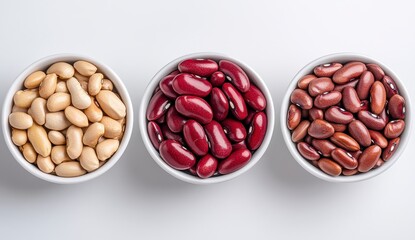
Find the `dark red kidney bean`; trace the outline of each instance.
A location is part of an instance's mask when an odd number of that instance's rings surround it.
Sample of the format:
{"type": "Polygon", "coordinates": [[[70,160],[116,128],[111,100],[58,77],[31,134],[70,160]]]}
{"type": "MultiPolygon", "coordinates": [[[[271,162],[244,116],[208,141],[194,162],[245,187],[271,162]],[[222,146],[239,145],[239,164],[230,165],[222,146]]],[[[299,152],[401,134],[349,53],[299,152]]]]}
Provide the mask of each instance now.
{"type": "Polygon", "coordinates": [[[231,144],[225,134],[221,125],[217,122],[214,120],[204,126],[206,134],[208,138],[210,144],[210,148],[212,155],[220,159],[226,158],[226,157],[230,155],[232,151],[232,147],[231,144]]]}
{"type": "Polygon", "coordinates": [[[361,102],[359,98],[355,89],[351,87],[345,87],[342,93],[343,98],[342,99],[343,105],[345,109],[352,113],[357,113],[361,108],[361,102]]]}
{"type": "Polygon", "coordinates": [[[347,129],[347,125],[343,124],[336,123],[330,122],[329,122],[333,127],[336,133],[337,132],[343,132],[347,129]]]}
{"type": "Polygon", "coordinates": [[[348,151],[356,151],[360,150],[360,147],[358,142],[354,139],[348,135],[344,133],[339,132],[335,132],[330,138],[331,142],[340,147],[348,151]]]}
{"type": "Polygon", "coordinates": [[[304,120],[299,123],[299,124],[294,130],[292,133],[291,138],[293,142],[298,142],[304,138],[306,137],[310,123],[308,120],[304,120]]]}
{"type": "Polygon", "coordinates": [[[333,76],[333,74],[343,66],[341,63],[330,63],[326,64],[322,64],[314,68],[314,74],[319,77],[329,77],[333,76]]]}
{"type": "MultiPolygon", "coordinates": [[[[296,128],[299,124],[301,120],[301,111],[296,105],[292,104],[289,107],[287,115],[287,126],[289,130],[292,130],[296,128]]],[[[254,115],[253,113],[252,117],[254,115]]]]}
{"type": "Polygon", "coordinates": [[[342,168],[340,165],[333,161],[327,158],[321,158],[318,162],[318,167],[324,172],[329,175],[334,176],[339,176],[342,172],[342,168]]]}
{"type": "Polygon", "coordinates": [[[358,119],[364,123],[369,129],[377,130],[381,130],[385,127],[386,123],[384,120],[385,119],[380,118],[379,116],[368,111],[359,111],[358,114],[358,119]]]}
{"type": "Polygon", "coordinates": [[[156,86],[156,87],[153,92],[152,96],[154,96],[157,92],[161,90],[159,86],[160,85],[156,86]]]}
{"type": "Polygon", "coordinates": [[[379,159],[379,158],[381,155],[382,151],[380,147],[376,145],[373,145],[365,149],[359,159],[359,163],[358,170],[360,172],[366,172],[373,168],[379,159]]]}
{"type": "Polygon", "coordinates": [[[340,69],[334,73],[332,79],[335,83],[340,84],[344,84],[355,78],[357,78],[367,69],[364,63],[360,62],[349,62],[340,69]]]}
{"type": "Polygon", "coordinates": [[[166,122],[168,126],[171,131],[177,133],[182,131],[184,123],[185,124],[187,120],[187,119],[182,116],[182,115],[178,113],[176,109],[172,107],[172,108],[169,109],[166,115],[166,122]]]}
{"type": "Polygon", "coordinates": [[[228,174],[236,171],[242,168],[243,167],[248,163],[251,158],[251,152],[247,149],[243,149],[243,148],[235,151],[231,154],[225,159],[220,162],[218,168],[218,172],[221,174],[228,174]]]}
{"type": "Polygon", "coordinates": [[[163,115],[159,118],[155,120],[158,124],[162,124],[166,122],[166,114],[163,115]]]}
{"type": "Polygon", "coordinates": [[[211,92],[212,86],[210,82],[204,79],[195,77],[196,76],[186,73],[183,73],[176,75],[173,80],[172,85],[174,91],[180,95],[190,95],[202,97],[206,97],[211,92]]]}
{"type": "Polygon", "coordinates": [[[330,78],[326,77],[322,77],[314,79],[309,83],[308,87],[308,91],[310,95],[310,96],[315,97],[315,96],[323,94],[323,93],[332,91],[334,88],[334,84],[330,78]]]}
{"type": "Polygon", "coordinates": [[[175,99],[178,95],[174,90],[172,86],[172,83],[175,77],[175,75],[166,75],[159,83],[159,87],[164,94],[169,98],[175,99]]]}
{"type": "Polygon", "coordinates": [[[225,75],[224,73],[220,71],[217,71],[213,73],[210,78],[210,83],[211,81],[212,86],[217,87],[221,86],[225,81],[226,80],[225,75]]]}
{"type": "Polygon", "coordinates": [[[345,84],[337,85],[335,86],[334,91],[342,92],[344,88],[349,87],[355,88],[359,81],[359,79],[355,79],[357,80],[353,80],[345,84]]]}
{"type": "Polygon", "coordinates": [[[385,88],[381,82],[377,81],[376,82],[372,84],[372,86],[370,90],[370,103],[371,111],[375,114],[379,115],[384,109],[386,102],[386,92],[385,88]]]}
{"type": "Polygon", "coordinates": [[[388,111],[392,118],[397,119],[404,119],[406,110],[405,107],[405,100],[401,95],[397,94],[395,94],[389,99],[388,106],[388,111]]]}
{"type": "Polygon", "coordinates": [[[197,176],[196,170],[197,164],[194,165],[189,169],[188,170],[189,173],[194,176],[197,176]]]}
{"type": "Polygon", "coordinates": [[[316,108],[311,108],[309,111],[309,116],[311,120],[319,119],[323,119],[324,118],[324,114],[323,110],[316,108]]]}
{"type": "Polygon", "coordinates": [[[224,83],[222,86],[222,89],[224,93],[227,97],[229,101],[229,105],[232,113],[237,119],[242,120],[246,118],[248,114],[247,109],[247,107],[243,98],[241,94],[232,84],[228,83],[224,83]]]}
{"type": "Polygon", "coordinates": [[[308,88],[308,86],[311,81],[317,78],[315,75],[311,74],[307,75],[306,75],[301,78],[300,79],[297,83],[298,88],[302,89],[303,90],[309,89],[308,88]]]}
{"type": "Polygon", "coordinates": [[[152,121],[157,119],[164,115],[171,105],[171,103],[169,99],[164,95],[162,91],[158,91],[151,99],[147,107],[146,115],[147,119],[147,120],[152,121]]]}
{"type": "Polygon", "coordinates": [[[334,133],[334,129],[332,125],[326,121],[321,119],[315,119],[310,125],[308,129],[308,133],[311,137],[319,139],[324,139],[329,137],[333,135],[334,133]]]}
{"type": "Polygon", "coordinates": [[[389,121],[389,117],[387,113],[386,112],[386,108],[384,108],[384,109],[379,116],[380,118],[384,120],[385,123],[388,123],[389,121]]]}
{"type": "Polygon", "coordinates": [[[325,114],[325,118],[327,121],[342,124],[346,124],[350,123],[353,119],[354,118],[353,114],[349,112],[344,109],[337,106],[333,106],[326,110],[325,114]]]}
{"type": "Polygon", "coordinates": [[[242,94],[247,104],[255,110],[258,111],[263,111],[266,107],[266,99],[260,89],[259,89],[255,86],[251,84],[251,85],[248,91],[242,94]]]}
{"type": "Polygon", "coordinates": [[[361,105],[360,110],[363,111],[368,111],[369,109],[369,101],[367,100],[363,100],[362,102],[361,100],[361,105]]]}
{"type": "Polygon", "coordinates": [[[400,137],[393,139],[388,142],[388,146],[384,149],[382,154],[382,158],[384,161],[388,161],[392,155],[397,149],[399,145],[400,141],[400,137]]]}
{"type": "Polygon", "coordinates": [[[216,87],[212,89],[210,99],[210,105],[212,109],[213,113],[213,118],[218,121],[222,121],[223,120],[227,117],[229,109],[229,104],[228,100],[226,96],[220,88],[216,87]]]}
{"type": "Polygon", "coordinates": [[[354,158],[358,160],[360,156],[362,153],[362,152],[363,151],[360,150],[351,152],[350,153],[354,158]]]}
{"type": "Polygon", "coordinates": [[[383,70],[379,65],[375,64],[366,64],[367,68],[374,76],[375,80],[381,80],[384,76],[385,74],[383,70]]]}
{"type": "Polygon", "coordinates": [[[351,136],[361,145],[365,147],[367,147],[371,145],[371,139],[369,131],[367,128],[361,121],[357,120],[353,120],[348,126],[348,129],[351,136]]]}
{"type": "Polygon", "coordinates": [[[291,102],[296,105],[303,109],[311,109],[313,106],[313,101],[311,97],[309,96],[307,92],[301,89],[295,89],[292,93],[290,97],[291,102]]]}
{"type": "Polygon", "coordinates": [[[183,147],[180,143],[174,140],[164,140],[160,145],[159,150],[161,158],[170,166],[175,169],[180,170],[186,170],[192,167],[196,163],[196,159],[194,155],[188,150],[183,147]]]}
{"type": "Polygon", "coordinates": [[[374,169],[378,168],[384,164],[384,162],[380,157],[372,169],[374,169]]]}
{"type": "Polygon", "coordinates": [[[249,90],[250,86],[250,82],[248,77],[241,67],[234,63],[230,61],[226,60],[223,60],[219,61],[219,70],[221,71],[231,79],[229,79],[232,83],[239,91],[243,93],[249,90]]]}
{"type": "Polygon", "coordinates": [[[366,72],[363,72],[357,85],[356,90],[358,96],[360,100],[363,100],[368,98],[369,96],[369,92],[371,88],[373,83],[374,83],[375,79],[374,75],[369,71],[364,71],[366,72]]]}
{"type": "Polygon", "coordinates": [[[235,151],[242,148],[247,148],[245,141],[243,141],[236,143],[232,144],[232,151],[235,151]]]}
{"type": "Polygon", "coordinates": [[[358,162],[350,153],[345,151],[346,150],[339,148],[335,148],[331,153],[331,155],[333,159],[334,160],[342,166],[347,169],[353,169],[357,168],[358,164],[358,162]]]}
{"type": "Polygon", "coordinates": [[[259,112],[254,115],[250,127],[248,131],[247,139],[246,143],[249,149],[253,151],[259,148],[261,145],[265,137],[267,128],[267,118],[265,113],[263,112],[259,112]]]}
{"type": "Polygon", "coordinates": [[[255,111],[250,108],[248,108],[248,114],[246,118],[242,121],[244,125],[248,126],[249,124],[250,126],[253,117],[256,113],[256,111],[255,111]]]}
{"type": "Polygon", "coordinates": [[[399,137],[402,133],[405,127],[405,123],[403,120],[399,119],[400,120],[394,120],[390,122],[385,126],[384,131],[384,135],[385,137],[390,139],[399,137]]]}
{"type": "Polygon", "coordinates": [[[342,95],[340,92],[335,91],[331,91],[318,96],[314,99],[314,106],[323,109],[337,104],[341,101],[342,95]]]}
{"type": "Polygon", "coordinates": [[[192,152],[197,155],[202,156],[206,155],[209,149],[209,145],[207,141],[207,137],[205,133],[204,128],[197,122],[193,120],[189,120],[184,124],[183,129],[183,136],[185,141],[192,152]]]}
{"type": "Polygon", "coordinates": [[[386,75],[385,75],[382,80],[382,84],[384,85],[386,91],[387,99],[390,99],[393,95],[398,94],[399,94],[399,90],[394,80],[390,77],[386,75]]]}
{"type": "Polygon", "coordinates": [[[312,137],[307,134],[305,138],[304,139],[305,142],[309,144],[311,144],[311,141],[314,139],[312,137]]]}
{"type": "Polygon", "coordinates": [[[180,72],[182,72],[194,74],[202,77],[206,77],[211,75],[213,73],[218,70],[218,64],[214,61],[210,59],[186,59],[178,64],[178,68],[180,72]]]}
{"type": "Polygon", "coordinates": [[[152,143],[154,147],[154,148],[159,149],[160,144],[164,139],[160,126],[155,122],[151,121],[148,124],[147,129],[150,140],[152,143]]]}
{"type": "Polygon", "coordinates": [[[246,138],[247,134],[245,127],[241,122],[230,118],[228,118],[221,122],[221,124],[222,126],[226,135],[227,135],[228,139],[234,142],[238,142],[242,141],[246,138]]]}
{"type": "Polygon", "coordinates": [[[386,148],[388,144],[388,140],[383,136],[383,134],[377,131],[371,130],[369,130],[369,132],[372,142],[382,148],[386,148]]]}
{"type": "Polygon", "coordinates": [[[173,75],[174,76],[180,73],[180,71],[176,69],[177,70],[175,70],[168,74],[169,75],[173,75]]]}
{"type": "Polygon", "coordinates": [[[199,97],[193,96],[178,96],[180,97],[176,98],[175,105],[176,110],[181,114],[189,118],[195,119],[197,121],[203,124],[206,124],[212,121],[213,117],[212,109],[211,108],[209,104],[203,99],[199,97]]]}
{"type": "Polygon", "coordinates": [[[184,142],[183,137],[179,134],[174,133],[169,129],[167,125],[163,124],[165,125],[161,125],[161,130],[165,139],[168,139],[175,140],[182,144],[183,146],[184,142]]]}
{"type": "Polygon", "coordinates": [[[209,154],[200,159],[197,164],[196,167],[196,171],[197,175],[201,178],[208,178],[212,176],[216,171],[218,164],[218,160],[211,155],[209,154]]]}
{"type": "Polygon", "coordinates": [[[297,144],[297,148],[299,152],[305,159],[314,161],[320,159],[320,156],[316,149],[309,145],[309,144],[305,142],[301,142],[297,144]]]}
{"type": "Polygon", "coordinates": [[[356,174],[357,172],[358,174],[358,170],[356,169],[343,169],[342,172],[343,175],[346,176],[351,176],[356,174]]]}
{"type": "Polygon", "coordinates": [[[336,147],[336,146],[329,141],[328,140],[314,139],[311,142],[312,146],[323,156],[326,157],[330,157],[331,155],[331,151],[332,151],[337,148],[336,147]]]}

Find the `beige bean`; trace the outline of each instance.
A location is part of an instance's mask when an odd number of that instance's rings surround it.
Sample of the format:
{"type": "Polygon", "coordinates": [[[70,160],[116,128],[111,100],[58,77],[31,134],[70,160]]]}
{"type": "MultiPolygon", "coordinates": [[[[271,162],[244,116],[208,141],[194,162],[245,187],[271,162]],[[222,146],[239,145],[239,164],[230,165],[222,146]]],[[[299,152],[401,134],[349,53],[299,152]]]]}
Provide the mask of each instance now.
{"type": "Polygon", "coordinates": [[[12,111],[12,113],[15,112],[22,112],[27,113],[28,111],[28,109],[26,108],[22,108],[15,105],[13,105],[11,113],[12,111]]]}
{"type": "Polygon", "coordinates": [[[29,140],[36,152],[44,157],[46,157],[50,155],[51,149],[52,148],[51,143],[48,138],[46,130],[43,127],[36,124],[33,124],[33,126],[29,128],[27,132],[29,140]]]}
{"type": "Polygon", "coordinates": [[[40,97],[38,97],[33,101],[31,106],[29,109],[29,113],[32,117],[35,122],[40,125],[44,125],[45,123],[47,110],[46,107],[46,100],[40,97]]]}
{"type": "Polygon", "coordinates": [[[37,156],[38,155],[30,142],[28,142],[22,146],[21,149],[22,152],[24,157],[29,163],[33,163],[36,162],[37,156]]]}
{"type": "Polygon", "coordinates": [[[72,159],[77,159],[81,154],[83,146],[82,141],[83,136],[83,132],[81,128],[80,128],[73,125],[67,129],[66,140],[67,144],[67,148],[66,148],[68,156],[72,159]]]}
{"type": "Polygon", "coordinates": [[[97,145],[99,138],[103,136],[105,131],[105,128],[103,124],[98,122],[90,125],[85,132],[83,138],[83,144],[91,147],[95,147],[97,145]]]}
{"type": "Polygon", "coordinates": [[[66,148],[66,146],[62,145],[58,145],[60,146],[54,146],[51,151],[51,158],[54,163],[58,165],[59,164],[66,161],[70,161],[71,160],[67,153],[66,148]]]}
{"type": "Polygon", "coordinates": [[[107,116],[104,116],[100,122],[101,123],[104,125],[105,130],[104,137],[107,138],[117,138],[122,132],[122,125],[117,121],[107,116]]]}
{"type": "Polygon", "coordinates": [[[88,108],[84,110],[85,115],[87,116],[89,121],[92,122],[97,122],[101,121],[102,117],[103,117],[103,113],[101,109],[99,108],[98,103],[93,99],[95,98],[91,98],[91,104],[88,108]]]}
{"type": "Polygon", "coordinates": [[[79,72],[81,75],[86,76],[90,76],[94,74],[97,70],[97,67],[89,62],[80,60],[74,63],[74,67],[78,73],[79,72]]]}
{"type": "Polygon", "coordinates": [[[89,78],[88,87],[88,93],[92,96],[94,96],[98,94],[102,87],[102,81],[104,77],[103,74],[99,73],[95,73],[89,78]]]}
{"type": "Polygon", "coordinates": [[[81,166],[79,162],[75,161],[71,161],[67,162],[64,162],[58,165],[55,169],[55,171],[58,176],[65,177],[75,177],[80,176],[85,174],[86,172],[81,166]]]}
{"type": "Polygon", "coordinates": [[[27,143],[28,137],[27,139],[27,134],[26,130],[12,129],[12,139],[13,143],[17,146],[21,146],[27,143]]]}
{"type": "Polygon", "coordinates": [[[39,93],[37,89],[32,89],[28,90],[20,90],[16,92],[13,98],[13,99],[15,106],[22,108],[27,109],[30,107],[34,99],[38,97],[39,95],[39,93]]]}
{"type": "Polygon", "coordinates": [[[51,130],[55,130],[60,131],[69,127],[71,124],[67,119],[65,116],[65,113],[62,111],[58,111],[60,112],[47,113],[46,116],[45,127],[51,130]]]}
{"type": "Polygon", "coordinates": [[[112,91],[114,88],[112,81],[108,79],[103,79],[102,82],[102,90],[108,90],[112,91]]]}
{"type": "Polygon", "coordinates": [[[78,72],[76,70],[74,76],[78,81],[86,81],[86,83],[89,79],[89,78],[88,76],[84,76],[78,72]]]}
{"type": "Polygon", "coordinates": [[[45,173],[50,173],[54,171],[55,167],[55,166],[50,157],[51,156],[45,157],[41,157],[43,156],[38,155],[36,164],[41,171],[45,173]]]}
{"type": "Polygon", "coordinates": [[[107,139],[97,144],[96,150],[97,154],[99,160],[103,161],[109,159],[118,149],[119,145],[119,141],[114,139],[107,139]]]}
{"type": "Polygon", "coordinates": [[[89,172],[96,170],[99,166],[99,161],[96,154],[94,149],[90,147],[83,147],[82,153],[81,154],[79,158],[81,166],[86,170],[89,172]]]}
{"type": "Polygon", "coordinates": [[[65,115],[68,120],[74,125],[83,128],[81,127],[86,127],[89,125],[87,116],[80,110],[74,107],[70,106],[68,106],[65,110],[65,115]]]}
{"type": "Polygon", "coordinates": [[[84,81],[78,80],[78,81],[80,84],[82,88],[85,92],[88,92],[88,81],[84,81]]]}
{"type": "Polygon", "coordinates": [[[28,114],[23,112],[14,112],[9,115],[9,122],[12,127],[17,129],[24,130],[29,128],[33,125],[33,121],[32,117],[28,114]]]}
{"type": "Polygon", "coordinates": [[[91,98],[81,86],[79,82],[74,78],[70,78],[67,82],[67,86],[69,91],[71,94],[72,105],[77,108],[82,110],[88,108],[91,104],[91,98]]]}
{"type": "Polygon", "coordinates": [[[39,87],[39,94],[42,98],[47,99],[54,93],[55,93],[57,85],[57,75],[53,73],[52,74],[48,74],[45,78],[41,83],[39,87]]]}
{"type": "Polygon", "coordinates": [[[61,111],[70,106],[71,102],[71,98],[70,94],[61,92],[57,92],[59,93],[55,93],[48,98],[47,103],[47,108],[50,112],[54,112],[61,111]]]}
{"type": "MultiPolygon", "coordinates": [[[[60,133],[62,132],[52,130],[48,132],[48,137],[52,144],[57,145],[64,145],[66,143],[66,139],[63,133],[60,133]]],[[[52,150],[53,152],[53,149],[52,150]]]]}
{"type": "Polygon", "coordinates": [[[58,81],[57,84],[55,92],[57,93],[61,92],[59,93],[68,93],[68,88],[67,90],[66,82],[64,81],[58,81]]]}
{"type": "Polygon", "coordinates": [[[58,62],[53,64],[48,68],[46,73],[48,74],[55,73],[61,79],[68,79],[74,76],[74,74],[75,70],[74,70],[73,66],[65,62],[58,62]]]}
{"type": "Polygon", "coordinates": [[[35,88],[39,87],[40,83],[43,81],[46,76],[46,74],[42,71],[37,71],[32,73],[25,79],[24,84],[24,86],[29,89],[35,88]]]}
{"type": "Polygon", "coordinates": [[[107,115],[114,119],[120,119],[126,116],[126,108],[124,104],[118,96],[114,93],[110,91],[106,90],[101,90],[96,97],[96,98],[102,109],[107,115]]]}

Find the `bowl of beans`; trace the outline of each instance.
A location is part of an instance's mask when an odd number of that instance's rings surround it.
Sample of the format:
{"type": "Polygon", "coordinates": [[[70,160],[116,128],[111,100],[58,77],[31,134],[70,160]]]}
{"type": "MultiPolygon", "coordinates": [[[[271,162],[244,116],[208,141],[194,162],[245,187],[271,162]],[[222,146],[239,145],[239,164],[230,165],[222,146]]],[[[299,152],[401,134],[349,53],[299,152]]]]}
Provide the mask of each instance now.
{"type": "Polygon", "coordinates": [[[133,124],[133,112],[130,98],[124,85],[116,73],[103,63],[86,56],[75,54],[58,54],[43,58],[32,64],[20,74],[12,85],[4,101],[2,128],[6,143],[10,151],[19,164],[35,176],[50,182],[66,184],[86,181],[94,178],[106,172],[118,161],[128,144],[131,135],[133,124]]]}
{"type": "Polygon", "coordinates": [[[322,57],[313,61],[300,70],[291,82],[283,101],[281,111],[281,127],[284,139],[292,155],[302,167],[315,176],[328,181],[337,182],[352,182],[368,179],[385,171],[395,163],[404,149],[409,137],[411,128],[411,113],[409,96],[402,82],[392,70],[380,62],[364,55],[348,53],[339,53],[322,57]]]}
{"type": "Polygon", "coordinates": [[[141,103],[139,121],[141,134],[147,150],[158,165],[173,176],[186,182],[198,184],[207,184],[220,182],[232,179],[247,171],[256,164],[264,153],[270,142],[274,124],[274,110],[271,96],[263,80],[252,68],[240,61],[222,54],[214,53],[195,53],[178,58],[169,63],[158,72],[150,82],[146,90],[141,103]]]}

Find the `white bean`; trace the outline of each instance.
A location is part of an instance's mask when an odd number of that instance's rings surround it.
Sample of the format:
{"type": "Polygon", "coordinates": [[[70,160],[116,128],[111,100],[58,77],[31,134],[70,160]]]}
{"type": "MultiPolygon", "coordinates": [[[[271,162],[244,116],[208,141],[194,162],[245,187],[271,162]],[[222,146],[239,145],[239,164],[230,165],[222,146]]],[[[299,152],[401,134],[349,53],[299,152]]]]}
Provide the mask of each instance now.
{"type": "Polygon", "coordinates": [[[90,97],[81,86],[79,82],[74,78],[69,78],[71,79],[67,80],[67,85],[68,89],[71,94],[72,105],[77,108],[82,110],[87,108],[91,105],[91,101],[90,97]]]}

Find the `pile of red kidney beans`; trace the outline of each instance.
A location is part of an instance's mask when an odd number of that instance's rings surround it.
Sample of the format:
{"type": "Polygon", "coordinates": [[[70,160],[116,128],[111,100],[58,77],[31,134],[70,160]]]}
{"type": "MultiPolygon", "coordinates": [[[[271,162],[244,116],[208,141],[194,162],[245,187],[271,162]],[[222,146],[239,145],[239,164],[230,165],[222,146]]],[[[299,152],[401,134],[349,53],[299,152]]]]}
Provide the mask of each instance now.
{"type": "Polygon", "coordinates": [[[369,171],[380,166],[391,157],[398,147],[401,135],[405,127],[405,99],[399,94],[399,90],[393,79],[385,74],[381,67],[376,64],[367,64],[360,62],[350,62],[346,64],[334,63],[320,65],[314,68],[314,73],[302,77],[298,82],[297,87],[291,94],[291,103],[287,115],[287,126],[291,131],[292,141],[296,143],[299,153],[312,164],[327,174],[334,176],[343,175],[348,176],[369,171]]]}
{"type": "Polygon", "coordinates": [[[253,152],[260,147],[265,136],[267,128],[267,117],[264,111],[266,107],[266,99],[261,90],[254,85],[241,67],[229,60],[221,60],[217,62],[210,59],[187,59],[178,64],[178,68],[160,81],[148,105],[146,116],[148,121],[148,134],[153,145],[159,152],[162,159],[171,167],[202,178],[231,173],[240,169],[250,161],[253,152]]]}

